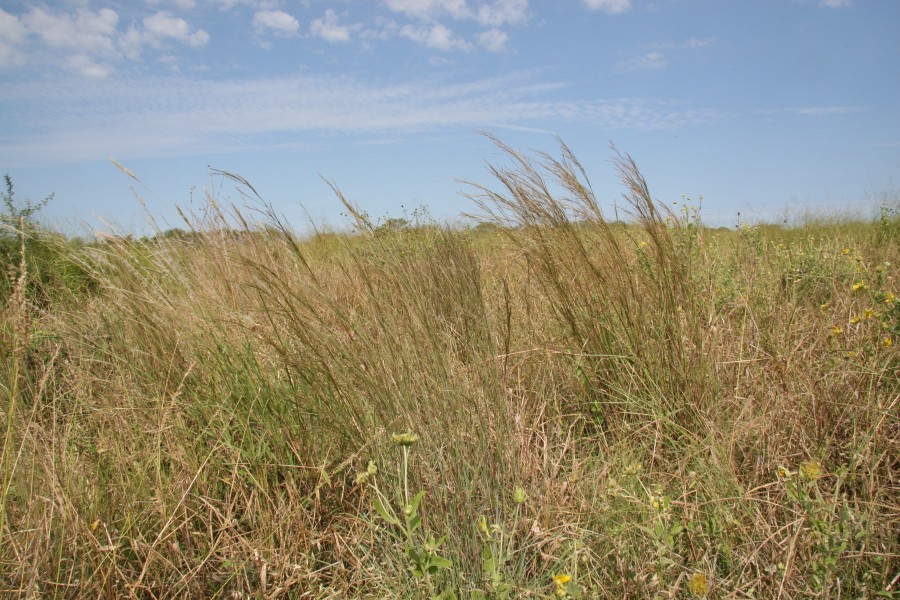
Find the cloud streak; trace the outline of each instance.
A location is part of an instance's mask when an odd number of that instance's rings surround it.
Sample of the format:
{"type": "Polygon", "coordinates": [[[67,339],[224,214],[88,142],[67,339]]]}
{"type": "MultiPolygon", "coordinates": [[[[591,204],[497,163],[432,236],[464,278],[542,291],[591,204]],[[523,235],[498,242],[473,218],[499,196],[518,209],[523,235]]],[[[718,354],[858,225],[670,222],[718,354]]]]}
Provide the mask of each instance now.
{"type": "Polygon", "coordinates": [[[621,14],[629,11],[632,7],[631,0],[584,0],[584,3],[587,8],[591,10],[599,10],[611,15],[621,14]]]}
{"type": "Polygon", "coordinates": [[[284,143],[295,144],[328,137],[380,133],[409,135],[422,131],[461,129],[476,130],[490,125],[553,128],[568,121],[604,129],[629,129],[648,130],[681,127],[716,119],[714,112],[689,108],[672,102],[641,99],[563,100],[552,98],[561,85],[535,83],[527,73],[460,83],[429,81],[378,86],[347,78],[301,76],[243,81],[211,81],[177,77],[130,81],[100,81],[89,87],[77,81],[12,84],[0,102],[0,111],[19,115],[18,128],[0,133],[0,163],[22,166],[107,158],[126,159],[240,151],[284,143]]]}
{"type": "Polygon", "coordinates": [[[471,19],[483,26],[497,27],[504,25],[513,25],[520,24],[528,19],[529,11],[529,5],[528,0],[495,0],[491,2],[477,2],[471,3],[466,0],[384,0],[384,5],[392,12],[404,15],[410,18],[426,22],[434,22],[445,16],[458,20],[471,19]]]}
{"type": "Polygon", "coordinates": [[[619,68],[625,71],[650,70],[656,70],[665,68],[669,63],[668,58],[660,52],[652,51],[622,62],[619,64],[619,68]]]}

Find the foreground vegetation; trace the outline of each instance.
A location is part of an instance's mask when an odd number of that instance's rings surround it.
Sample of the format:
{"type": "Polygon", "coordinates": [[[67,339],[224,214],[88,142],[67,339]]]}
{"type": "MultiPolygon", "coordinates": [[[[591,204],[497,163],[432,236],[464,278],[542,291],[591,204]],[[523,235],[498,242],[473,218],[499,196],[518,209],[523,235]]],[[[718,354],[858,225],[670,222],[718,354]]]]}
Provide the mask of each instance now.
{"type": "Polygon", "coordinates": [[[432,225],[378,227],[348,202],[357,232],[297,238],[274,214],[256,223],[211,204],[204,219],[187,217],[189,232],[140,240],[111,236],[85,246],[35,230],[20,211],[7,220],[2,249],[7,268],[0,325],[3,448],[0,523],[0,595],[5,598],[551,598],[859,598],[892,597],[900,582],[900,381],[898,377],[900,222],[896,206],[886,206],[876,222],[810,222],[792,229],[762,225],[710,231],[690,206],[670,211],[654,201],[629,157],[617,160],[629,209],[627,225],[604,217],[577,162],[564,146],[559,158],[523,156],[508,148],[511,168],[496,167],[497,191],[477,188],[473,199],[483,225],[466,231],[432,225]]]}

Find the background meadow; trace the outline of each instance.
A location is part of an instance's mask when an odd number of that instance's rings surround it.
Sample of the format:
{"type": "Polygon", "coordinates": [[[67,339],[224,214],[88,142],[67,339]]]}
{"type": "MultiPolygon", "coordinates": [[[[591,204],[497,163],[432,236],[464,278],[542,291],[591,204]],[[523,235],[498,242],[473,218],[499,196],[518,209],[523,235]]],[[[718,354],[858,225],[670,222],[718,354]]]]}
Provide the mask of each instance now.
{"type": "MultiPolygon", "coordinates": [[[[710,229],[692,201],[658,202],[628,155],[614,159],[624,197],[614,215],[602,210],[575,156],[563,144],[556,153],[523,155],[497,141],[506,158],[491,170],[494,182],[469,187],[476,226],[450,228],[423,215],[374,221],[334,189],[351,220],[348,228],[299,236],[259,197],[254,210],[236,209],[213,198],[179,227],[141,238],[110,235],[85,243],[36,226],[37,205],[20,203],[9,181],[4,197],[2,308],[0,314],[2,413],[0,588],[7,598],[551,598],[859,598],[894,597],[900,578],[898,463],[900,205],[888,196],[875,219],[809,218],[794,226],[756,224],[710,229]]],[[[223,174],[250,198],[256,193],[239,175],[223,174]]]]}

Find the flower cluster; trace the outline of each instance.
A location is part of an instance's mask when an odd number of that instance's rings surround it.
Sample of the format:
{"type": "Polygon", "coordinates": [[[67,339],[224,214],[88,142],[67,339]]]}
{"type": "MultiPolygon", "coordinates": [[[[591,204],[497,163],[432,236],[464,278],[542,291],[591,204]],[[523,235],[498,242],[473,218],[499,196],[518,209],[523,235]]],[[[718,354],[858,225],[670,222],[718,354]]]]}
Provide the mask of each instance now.
{"type": "Polygon", "coordinates": [[[573,577],[565,573],[561,573],[554,576],[553,580],[555,587],[555,592],[558,597],[563,598],[568,597],[568,592],[567,588],[573,577]]]}

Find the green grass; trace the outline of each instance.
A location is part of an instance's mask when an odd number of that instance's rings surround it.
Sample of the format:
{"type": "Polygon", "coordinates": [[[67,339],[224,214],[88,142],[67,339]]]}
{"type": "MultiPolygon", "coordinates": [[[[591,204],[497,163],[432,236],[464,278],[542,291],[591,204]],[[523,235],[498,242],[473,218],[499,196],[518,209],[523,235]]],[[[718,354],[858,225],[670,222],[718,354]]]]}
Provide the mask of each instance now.
{"type": "Polygon", "coordinates": [[[654,201],[630,157],[617,159],[631,217],[627,225],[606,219],[575,157],[563,146],[560,155],[524,156],[507,147],[510,167],[496,167],[497,189],[474,188],[473,205],[484,225],[465,231],[428,223],[377,225],[342,197],[358,231],[299,238],[273,214],[258,222],[211,207],[205,219],[188,219],[189,230],[142,240],[114,237],[86,245],[56,239],[38,269],[12,262],[0,323],[3,399],[3,500],[0,584],[3,598],[347,598],[596,598],[892,597],[900,583],[898,422],[900,322],[897,210],[889,205],[875,221],[826,220],[788,228],[768,225],[709,230],[690,207],[672,212],[654,201]],[[420,436],[412,447],[391,442],[402,431],[420,436]]]}

